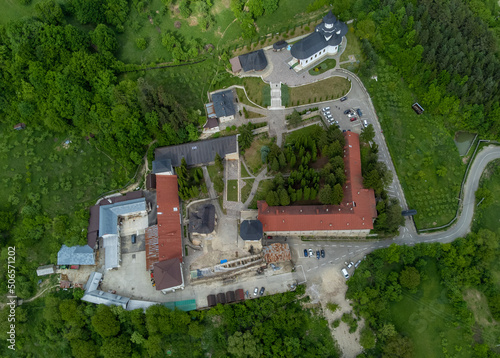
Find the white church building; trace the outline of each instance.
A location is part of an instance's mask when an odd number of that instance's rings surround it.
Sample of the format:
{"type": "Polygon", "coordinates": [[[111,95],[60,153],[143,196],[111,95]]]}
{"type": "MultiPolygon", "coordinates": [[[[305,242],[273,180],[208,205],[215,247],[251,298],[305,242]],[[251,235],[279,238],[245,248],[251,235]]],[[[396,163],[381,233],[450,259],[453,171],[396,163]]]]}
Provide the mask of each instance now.
{"type": "Polygon", "coordinates": [[[302,69],[318,62],[326,56],[337,54],[338,50],[343,38],[348,30],[347,25],[336,18],[330,10],[320,24],[316,26],[315,31],[306,37],[294,44],[291,49],[291,54],[294,58],[293,63],[298,63],[294,70],[302,69]]]}

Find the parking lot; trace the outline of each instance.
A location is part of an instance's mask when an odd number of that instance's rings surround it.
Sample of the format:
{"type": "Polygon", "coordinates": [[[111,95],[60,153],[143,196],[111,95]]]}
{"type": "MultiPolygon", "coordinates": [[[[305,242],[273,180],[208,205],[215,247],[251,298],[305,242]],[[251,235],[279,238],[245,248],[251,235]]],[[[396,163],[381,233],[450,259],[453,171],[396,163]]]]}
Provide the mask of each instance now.
{"type": "Polygon", "coordinates": [[[368,123],[370,123],[370,119],[366,115],[367,111],[360,102],[359,100],[354,99],[350,100],[349,97],[346,101],[342,102],[337,101],[329,105],[325,105],[320,108],[321,117],[327,126],[331,125],[335,125],[336,123],[328,120],[327,116],[323,110],[323,108],[330,108],[326,113],[330,112],[332,117],[333,117],[333,121],[338,121],[339,128],[342,130],[352,130],[350,131],[360,134],[363,127],[363,120],[367,120],[368,123]],[[344,113],[347,110],[352,110],[355,114],[353,117],[357,120],[351,121],[349,115],[344,113]],[[362,112],[362,116],[360,116],[355,112],[359,108],[362,112]]]}

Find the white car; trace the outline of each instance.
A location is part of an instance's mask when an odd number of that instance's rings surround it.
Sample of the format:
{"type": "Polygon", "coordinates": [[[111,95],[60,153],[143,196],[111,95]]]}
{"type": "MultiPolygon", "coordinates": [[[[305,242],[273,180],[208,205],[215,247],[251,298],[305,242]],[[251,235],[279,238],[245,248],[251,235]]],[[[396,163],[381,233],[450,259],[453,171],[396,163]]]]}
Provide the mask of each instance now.
{"type": "Polygon", "coordinates": [[[314,254],[312,249],[310,247],[309,252],[309,257],[313,257],[314,254]]]}
{"type": "Polygon", "coordinates": [[[254,296],[258,296],[257,295],[259,291],[258,287],[255,287],[254,292],[254,296]]]}
{"type": "Polygon", "coordinates": [[[328,121],[332,121],[333,120],[333,116],[329,115],[326,116],[326,117],[328,121]]]}
{"type": "Polygon", "coordinates": [[[348,269],[351,268],[354,264],[352,261],[348,263],[347,267],[348,269]]]}
{"type": "Polygon", "coordinates": [[[331,112],[329,111],[325,112],[324,111],[324,116],[331,116],[331,112]]]}
{"type": "Polygon", "coordinates": [[[341,271],[345,279],[349,279],[349,275],[346,269],[344,267],[341,271]]]}
{"type": "Polygon", "coordinates": [[[330,111],[330,107],[325,107],[321,110],[324,112],[330,111]]]}
{"type": "Polygon", "coordinates": [[[362,260],[360,260],[356,262],[354,266],[355,266],[356,269],[358,267],[362,260]]]}

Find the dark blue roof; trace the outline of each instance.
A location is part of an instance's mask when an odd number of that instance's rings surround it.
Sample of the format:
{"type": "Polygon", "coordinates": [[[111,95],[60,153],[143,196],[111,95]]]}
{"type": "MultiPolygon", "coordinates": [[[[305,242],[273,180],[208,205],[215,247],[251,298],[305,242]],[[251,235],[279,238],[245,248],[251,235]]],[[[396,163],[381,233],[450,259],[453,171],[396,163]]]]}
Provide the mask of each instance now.
{"type": "Polygon", "coordinates": [[[223,91],[212,94],[212,100],[217,117],[224,117],[228,116],[235,115],[236,112],[234,106],[234,96],[232,90],[223,91]]]}
{"type": "Polygon", "coordinates": [[[245,72],[250,71],[260,71],[266,68],[268,63],[264,51],[261,49],[256,51],[245,54],[239,56],[240,63],[242,67],[245,72]]]}

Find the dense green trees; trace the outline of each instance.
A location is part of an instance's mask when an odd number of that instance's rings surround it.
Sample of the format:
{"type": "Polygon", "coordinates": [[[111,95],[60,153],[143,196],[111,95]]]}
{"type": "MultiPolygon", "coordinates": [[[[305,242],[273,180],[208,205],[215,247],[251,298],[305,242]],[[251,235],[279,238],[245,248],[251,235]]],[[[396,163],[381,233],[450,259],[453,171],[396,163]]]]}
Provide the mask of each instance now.
{"type": "MultiPolygon", "coordinates": [[[[367,344],[371,349],[366,346],[365,357],[385,356],[398,357],[412,357],[413,341],[396,331],[389,308],[389,302],[397,302],[412,292],[418,296],[422,294],[419,290],[420,282],[426,279],[420,271],[431,262],[439,262],[438,268],[441,283],[454,312],[452,320],[454,326],[463,326],[471,328],[474,323],[463,297],[463,290],[473,287],[483,292],[487,297],[491,312],[497,314],[498,296],[498,285],[491,282],[494,264],[500,255],[498,240],[498,236],[489,230],[481,230],[477,233],[471,233],[465,238],[460,238],[449,244],[418,244],[412,247],[392,245],[387,248],[375,251],[367,257],[348,282],[347,298],[354,300],[355,312],[364,317],[369,329],[375,333],[376,339],[375,346],[371,346],[372,340],[365,331],[362,335],[363,345],[367,344]]],[[[487,346],[475,347],[486,352],[481,357],[490,357],[487,346]]],[[[469,337],[472,343],[472,333],[469,337]]]]}
{"type": "MultiPolygon", "coordinates": [[[[332,339],[325,320],[302,308],[302,304],[308,300],[304,295],[305,289],[300,285],[295,292],[274,295],[230,305],[219,305],[209,310],[185,312],[178,310],[172,311],[160,305],[150,307],[144,314],[142,310],[128,311],[118,306],[98,306],[73,299],[68,291],[57,292],[23,306],[32,319],[17,320],[16,327],[18,334],[17,345],[26,354],[60,357],[66,356],[83,357],[133,357],[137,356],[162,357],[170,354],[185,357],[215,356],[246,357],[275,356],[278,352],[297,357],[338,357],[339,353],[332,339]]],[[[0,311],[0,326],[7,322],[8,308],[0,311]]],[[[0,337],[4,340],[7,330],[2,327],[0,337]]],[[[0,348],[1,353],[7,352],[5,345],[0,348]]],[[[17,317],[21,318],[22,313],[19,309],[17,317]]]]}

